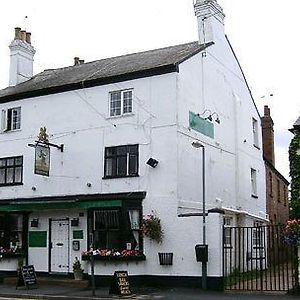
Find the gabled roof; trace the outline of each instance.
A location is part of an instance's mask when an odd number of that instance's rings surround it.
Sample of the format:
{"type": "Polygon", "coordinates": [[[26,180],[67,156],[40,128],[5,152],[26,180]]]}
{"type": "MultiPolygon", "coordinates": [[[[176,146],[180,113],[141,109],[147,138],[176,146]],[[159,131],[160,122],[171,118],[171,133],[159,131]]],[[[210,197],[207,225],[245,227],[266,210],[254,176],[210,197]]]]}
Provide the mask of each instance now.
{"type": "Polygon", "coordinates": [[[142,52],[103,59],[74,66],[56,69],[46,70],[34,76],[29,80],[18,85],[0,90],[0,102],[7,102],[25,98],[51,94],[60,92],[105,84],[149,76],[168,73],[177,71],[180,63],[211,45],[212,43],[201,45],[197,42],[193,42],[184,44],[142,52]]]}

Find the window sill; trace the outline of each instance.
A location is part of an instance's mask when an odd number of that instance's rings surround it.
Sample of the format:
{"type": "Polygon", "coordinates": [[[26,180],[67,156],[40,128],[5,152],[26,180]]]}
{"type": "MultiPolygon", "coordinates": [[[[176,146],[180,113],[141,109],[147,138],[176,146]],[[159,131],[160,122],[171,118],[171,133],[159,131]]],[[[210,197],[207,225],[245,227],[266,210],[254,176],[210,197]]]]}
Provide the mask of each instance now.
{"type": "Polygon", "coordinates": [[[254,194],[252,194],[251,197],[253,198],[258,199],[258,196],[254,194]]]}
{"type": "Polygon", "coordinates": [[[22,183],[7,183],[9,184],[4,183],[6,184],[0,184],[0,187],[11,186],[19,186],[24,184],[22,183]]]}
{"type": "MultiPolygon", "coordinates": [[[[121,262],[140,261],[145,261],[146,259],[146,257],[143,253],[142,255],[136,256],[103,256],[97,255],[93,256],[94,260],[97,261],[101,261],[110,262],[108,261],[115,262],[121,262]]],[[[89,255],[82,255],[82,260],[85,261],[89,261],[91,260],[91,256],[89,255]]]]}
{"type": "Polygon", "coordinates": [[[130,117],[134,116],[134,113],[127,113],[125,114],[113,116],[107,116],[106,119],[117,119],[125,117],[130,117]]]}
{"type": "Polygon", "coordinates": [[[105,176],[101,178],[105,180],[108,179],[112,179],[127,178],[132,178],[139,177],[139,175],[127,175],[123,176],[105,176]]]}
{"type": "Polygon", "coordinates": [[[1,131],[2,134],[6,133],[10,133],[17,132],[21,131],[21,129],[14,129],[12,130],[5,130],[1,131]]]}

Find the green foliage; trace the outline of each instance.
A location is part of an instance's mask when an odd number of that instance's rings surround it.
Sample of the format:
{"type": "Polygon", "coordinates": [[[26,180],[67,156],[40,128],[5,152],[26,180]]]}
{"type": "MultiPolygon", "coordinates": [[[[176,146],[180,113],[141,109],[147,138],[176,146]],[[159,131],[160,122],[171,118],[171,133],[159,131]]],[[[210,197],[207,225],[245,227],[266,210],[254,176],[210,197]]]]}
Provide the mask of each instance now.
{"type": "Polygon", "coordinates": [[[143,234],[151,239],[157,241],[155,242],[161,243],[163,238],[163,232],[160,219],[156,216],[152,214],[149,214],[143,218],[142,226],[142,230],[143,234]]]}
{"type": "Polygon", "coordinates": [[[73,270],[74,274],[76,272],[83,272],[83,270],[81,266],[81,262],[79,261],[78,257],[75,257],[75,260],[73,264],[73,270]]]}
{"type": "Polygon", "coordinates": [[[291,184],[291,211],[290,216],[293,218],[300,218],[300,157],[299,153],[300,149],[300,132],[296,130],[295,135],[290,144],[289,151],[290,170],[291,184]]]}

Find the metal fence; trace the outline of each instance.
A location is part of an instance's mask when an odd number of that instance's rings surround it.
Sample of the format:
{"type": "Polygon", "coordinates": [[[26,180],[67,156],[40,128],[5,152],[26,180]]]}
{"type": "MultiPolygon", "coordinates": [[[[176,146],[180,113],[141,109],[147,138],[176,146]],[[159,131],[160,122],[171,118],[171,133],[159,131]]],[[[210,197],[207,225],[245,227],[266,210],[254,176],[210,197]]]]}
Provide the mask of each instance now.
{"type": "Polygon", "coordinates": [[[236,227],[228,227],[224,226],[223,233],[223,265],[224,285],[226,290],[271,291],[289,291],[295,286],[294,275],[296,265],[297,257],[293,247],[285,244],[282,240],[283,227],[279,225],[273,226],[236,227]]]}

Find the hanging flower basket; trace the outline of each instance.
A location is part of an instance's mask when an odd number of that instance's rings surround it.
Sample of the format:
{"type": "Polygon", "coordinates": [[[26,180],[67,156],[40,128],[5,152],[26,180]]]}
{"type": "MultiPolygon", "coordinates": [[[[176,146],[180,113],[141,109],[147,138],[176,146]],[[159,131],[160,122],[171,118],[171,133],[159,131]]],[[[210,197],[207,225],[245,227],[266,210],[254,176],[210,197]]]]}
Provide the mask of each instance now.
{"type": "Polygon", "coordinates": [[[289,245],[298,246],[300,247],[300,220],[299,220],[293,219],[295,220],[288,220],[283,233],[283,238],[282,236],[284,243],[285,243],[289,245]]]}
{"type": "Polygon", "coordinates": [[[163,232],[160,219],[156,216],[153,214],[149,214],[144,217],[143,218],[142,225],[141,229],[144,236],[148,237],[153,240],[157,242],[157,243],[161,243],[163,238],[163,232]]]}

